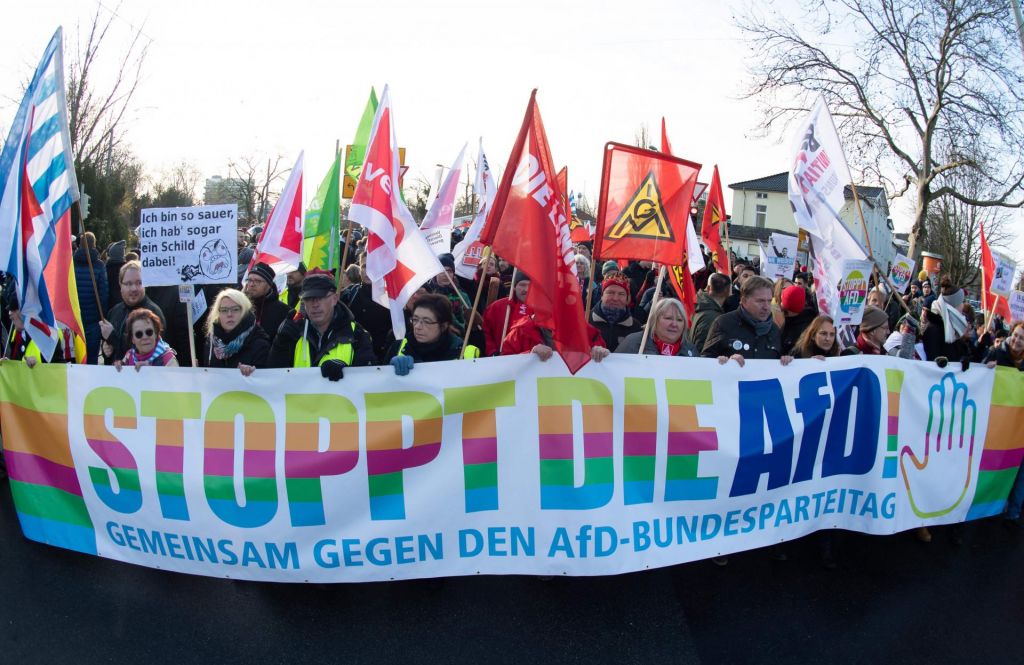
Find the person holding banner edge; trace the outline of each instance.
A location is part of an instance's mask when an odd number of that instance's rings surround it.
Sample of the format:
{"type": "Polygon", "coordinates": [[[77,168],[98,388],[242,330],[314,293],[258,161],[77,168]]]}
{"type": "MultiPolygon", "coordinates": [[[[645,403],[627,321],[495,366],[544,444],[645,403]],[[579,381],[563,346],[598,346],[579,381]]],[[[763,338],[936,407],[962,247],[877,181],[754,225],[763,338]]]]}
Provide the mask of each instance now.
{"type": "Polygon", "coordinates": [[[477,346],[467,345],[463,355],[462,350],[462,338],[452,331],[452,314],[450,301],[444,295],[427,293],[416,297],[412,302],[412,312],[406,337],[392,344],[390,363],[398,376],[406,376],[413,368],[415,363],[457,360],[461,357],[469,359],[481,357],[480,351],[477,346]]]}

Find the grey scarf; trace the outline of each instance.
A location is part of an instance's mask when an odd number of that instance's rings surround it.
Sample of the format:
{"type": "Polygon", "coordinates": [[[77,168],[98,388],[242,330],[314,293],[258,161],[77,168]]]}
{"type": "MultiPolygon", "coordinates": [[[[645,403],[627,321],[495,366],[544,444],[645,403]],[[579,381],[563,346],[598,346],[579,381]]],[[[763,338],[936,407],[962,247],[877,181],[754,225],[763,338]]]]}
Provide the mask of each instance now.
{"type": "Polygon", "coordinates": [[[740,317],[746,322],[754,328],[755,332],[758,337],[768,335],[771,331],[774,324],[772,318],[770,317],[763,321],[756,321],[741,305],[738,309],[740,317]]]}

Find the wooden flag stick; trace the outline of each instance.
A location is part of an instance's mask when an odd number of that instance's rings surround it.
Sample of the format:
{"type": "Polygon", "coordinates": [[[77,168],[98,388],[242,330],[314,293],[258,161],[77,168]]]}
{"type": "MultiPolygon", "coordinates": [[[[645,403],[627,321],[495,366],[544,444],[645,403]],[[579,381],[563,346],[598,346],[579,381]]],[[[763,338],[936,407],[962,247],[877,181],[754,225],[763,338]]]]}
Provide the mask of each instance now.
{"type": "Polygon", "coordinates": [[[592,300],[595,271],[596,264],[598,260],[597,257],[592,255],[592,259],[590,265],[588,291],[586,296],[585,317],[585,321],[589,322],[589,320],[592,304],[592,300]]]}
{"type": "Polygon", "coordinates": [[[652,299],[650,313],[648,316],[647,324],[645,325],[640,347],[638,351],[638,355],[643,355],[652,327],[652,321],[650,315],[654,313],[655,307],[660,299],[662,286],[667,272],[667,266],[662,263],[659,273],[655,288],[655,292],[652,299]]]}
{"type": "Polygon", "coordinates": [[[518,272],[518,268],[514,266],[512,277],[512,288],[508,298],[502,331],[499,343],[498,355],[500,355],[503,347],[504,338],[507,333],[510,317],[512,302],[515,297],[515,290],[516,280],[518,272]]]}

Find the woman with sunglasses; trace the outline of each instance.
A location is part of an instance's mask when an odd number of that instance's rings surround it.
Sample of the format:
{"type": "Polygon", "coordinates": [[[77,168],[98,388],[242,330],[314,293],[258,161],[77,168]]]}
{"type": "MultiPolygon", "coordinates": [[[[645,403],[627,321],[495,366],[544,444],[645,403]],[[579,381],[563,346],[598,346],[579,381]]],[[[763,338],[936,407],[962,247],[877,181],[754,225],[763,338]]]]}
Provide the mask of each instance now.
{"type": "Polygon", "coordinates": [[[115,361],[114,365],[118,371],[124,366],[134,366],[137,372],[142,366],[150,365],[155,366],[178,367],[175,351],[165,342],[161,339],[162,327],[159,317],[148,309],[140,308],[131,312],[126,319],[125,327],[128,332],[130,347],[122,359],[115,361]]]}
{"type": "Polygon", "coordinates": [[[208,320],[201,361],[208,368],[237,368],[243,376],[250,376],[256,368],[266,368],[271,346],[270,338],[262,326],[257,324],[251,300],[241,291],[229,288],[221,291],[216,297],[208,320]]]}
{"type": "Polygon", "coordinates": [[[431,362],[480,357],[480,350],[470,344],[462,355],[462,338],[452,331],[452,309],[449,301],[444,295],[427,293],[418,297],[413,301],[412,312],[405,338],[394,343],[390,350],[390,363],[395,369],[395,373],[400,376],[407,375],[416,362],[431,362]]]}

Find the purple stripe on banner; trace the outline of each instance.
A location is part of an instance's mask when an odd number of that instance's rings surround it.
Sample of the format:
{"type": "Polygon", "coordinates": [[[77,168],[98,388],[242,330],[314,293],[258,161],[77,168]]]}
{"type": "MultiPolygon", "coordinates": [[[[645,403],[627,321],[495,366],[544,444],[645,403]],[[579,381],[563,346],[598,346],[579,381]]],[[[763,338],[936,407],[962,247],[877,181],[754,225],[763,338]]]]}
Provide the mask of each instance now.
{"type": "MultiPolygon", "coordinates": [[[[256,478],[276,478],[275,457],[275,450],[245,450],[243,466],[245,476],[256,478]]],[[[204,452],[204,474],[216,476],[234,476],[234,449],[217,449],[207,448],[204,452]]]]}
{"type": "Polygon", "coordinates": [[[177,446],[157,445],[155,451],[155,464],[157,472],[176,473],[183,473],[183,466],[184,448],[177,446]]]}
{"type": "Polygon", "coordinates": [[[464,464],[472,464],[497,463],[497,454],[496,437],[482,437],[480,438],[469,438],[463,439],[463,450],[464,464]]]}
{"type": "Polygon", "coordinates": [[[132,455],[122,443],[108,441],[97,439],[88,439],[89,446],[109,465],[114,468],[129,469],[136,469],[137,465],[132,455]]]}
{"type": "Polygon", "coordinates": [[[693,455],[703,451],[716,450],[718,446],[716,431],[707,432],[668,432],[668,455],[673,456],[693,455]]]}
{"type": "Polygon", "coordinates": [[[573,459],[573,437],[571,433],[569,434],[539,434],[539,444],[540,458],[544,460],[573,459]]]}
{"type": "Polygon", "coordinates": [[[898,429],[899,417],[890,415],[888,418],[888,428],[887,435],[893,435],[898,434],[898,429]]]}
{"type": "Polygon", "coordinates": [[[630,432],[624,432],[624,456],[654,456],[656,453],[656,432],[630,432]]]}
{"type": "Polygon", "coordinates": [[[392,473],[425,464],[431,461],[438,455],[440,448],[440,443],[418,445],[408,449],[388,450],[376,450],[367,452],[367,463],[369,475],[378,475],[392,473]]]}
{"type": "Polygon", "coordinates": [[[1007,450],[985,450],[982,455],[980,466],[980,471],[995,471],[1018,467],[1024,457],[1024,448],[1018,448],[1007,450]]]}
{"type": "Polygon", "coordinates": [[[7,470],[11,479],[22,482],[52,487],[82,497],[82,491],[74,468],[63,466],[45,458],[27,453],[17,452],[8,450],[4,453],[7,464],[7,470]]]}
{"type": "MultiPolygon", "coordinates": [[[[541,434],[539,438],[540,450],[540,459],[545,460],[573,459],[573,434],[541,434]]],[[[612,434],[608,432],[584,433],[584,454],[588,459],[610,457],[612,456],[612,434]]]]}
{"type": "Polygon", "coordinates": [[[288,478],[316,478],[344,473],[354,468],[358,460],[359,451],[285,451],[285,470],[288,478]]]}

